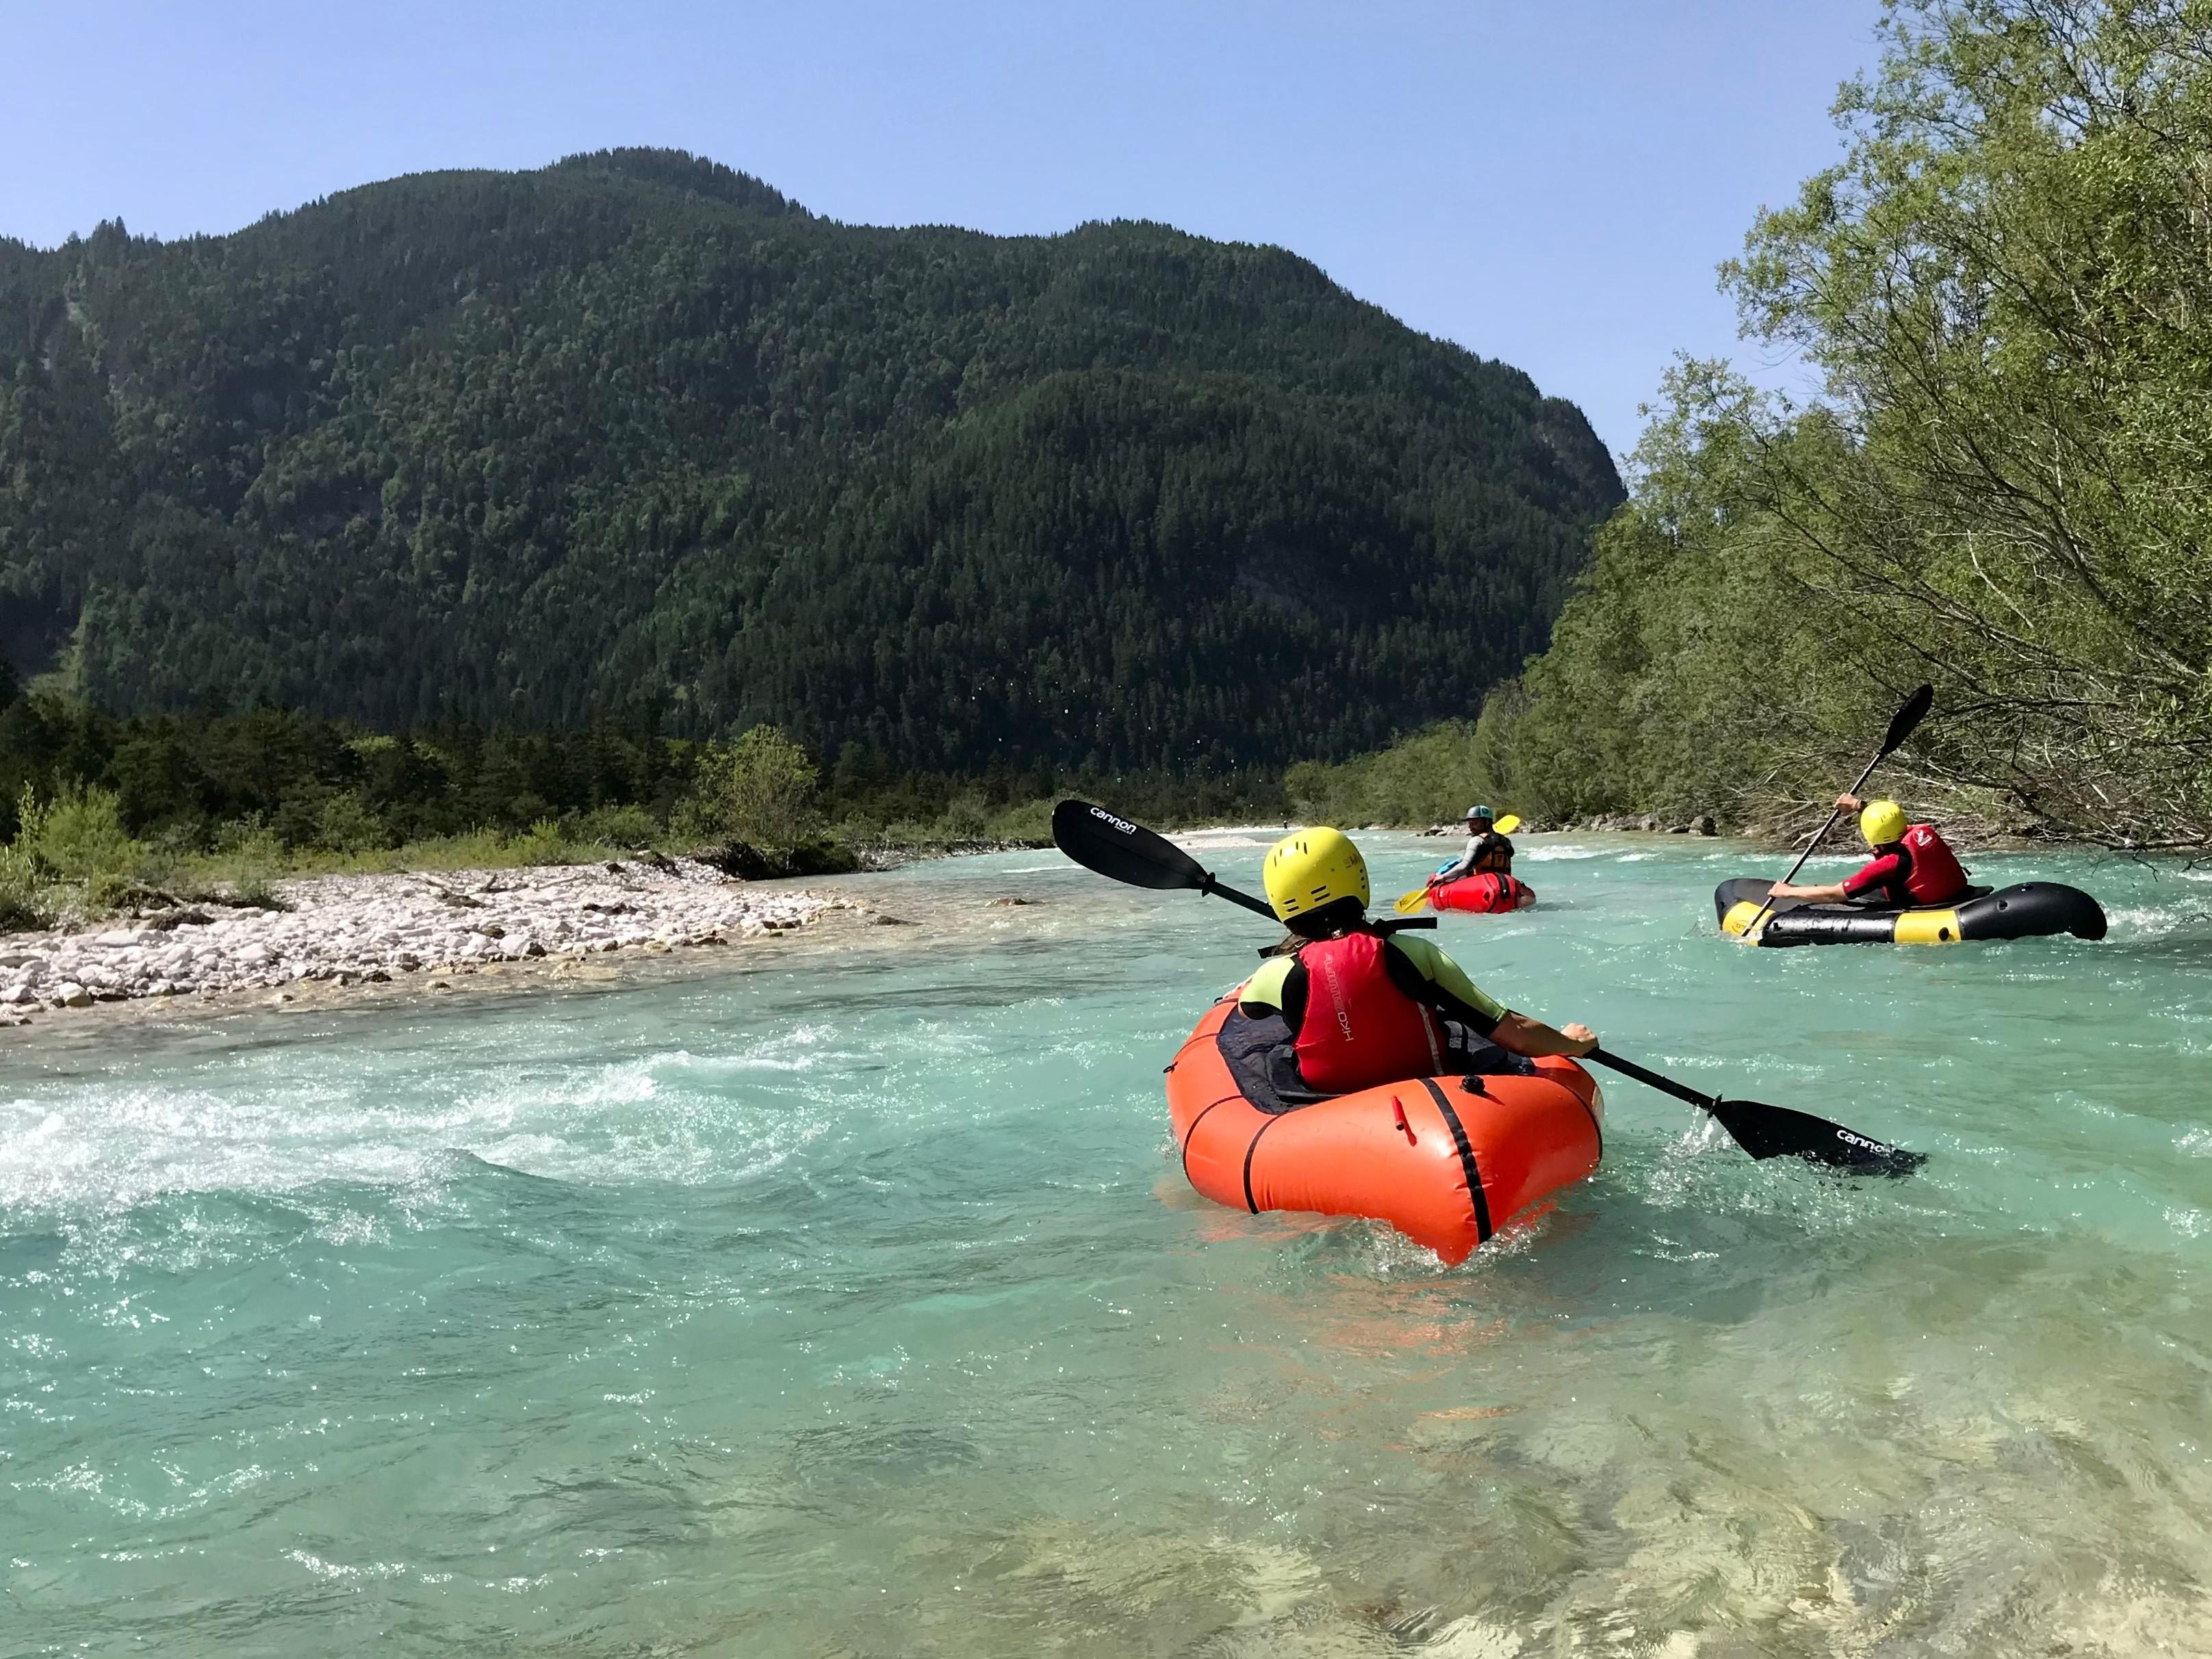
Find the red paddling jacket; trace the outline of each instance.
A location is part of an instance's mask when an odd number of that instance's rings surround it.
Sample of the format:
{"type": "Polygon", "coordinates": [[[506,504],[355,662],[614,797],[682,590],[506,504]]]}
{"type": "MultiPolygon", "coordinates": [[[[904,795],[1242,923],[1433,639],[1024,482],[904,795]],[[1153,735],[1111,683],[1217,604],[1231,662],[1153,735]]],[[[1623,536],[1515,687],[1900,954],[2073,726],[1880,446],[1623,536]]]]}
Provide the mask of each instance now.
{"type": "Polygon", "coordinates": [[[1361,930],[1302,946],[1293,956],[1273,959],[1247,983],[1239,1000],[1248,1015],[1279,1012],[1294,1033],[1299,1073],[1312,1090],[1326,1094],[1348,1093],[1391,1081],[1437,1074],[1448,1065],[1443,1018],[1456,1020],[1487,1037],[1506,1010],[1473,985],[1455,963],[1430,941],[1384,937],[1361,930]]]}
{"type": "Polygon", "coordinates": [[[1910,825],[1899,842],[1878,851],[1878,855],[1843,883],[1845,897],[1856,900],[1868,894],[1878,894],[1881,904],[1899,908],[1944,905],[1960,896],[1969,886],[1967,872],[1933,826],[1923,823],[1910,825]]]}

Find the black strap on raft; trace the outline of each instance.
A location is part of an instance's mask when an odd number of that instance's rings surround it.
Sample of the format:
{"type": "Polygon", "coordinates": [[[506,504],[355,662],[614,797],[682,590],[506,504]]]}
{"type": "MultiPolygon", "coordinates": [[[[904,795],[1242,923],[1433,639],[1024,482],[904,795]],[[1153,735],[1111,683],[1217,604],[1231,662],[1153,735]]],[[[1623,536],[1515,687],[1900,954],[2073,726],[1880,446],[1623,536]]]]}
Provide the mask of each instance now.
{"type": "Polygon", "coordinates": [[[1254,1159],[1260,1139],[1281,1119],[1271,1116],[1257,1128],[1248,1145],[1243,1168],[1243,1183],[1249,1212],[1255,1216],[1261,1212],[1252,1185],[1254,1159]]]}
{"type": "Polygon", "coordinates": [[[1493,1231],[1486,1196],[1480,1180],[1471,1144],[1458,1116],[1441,1087],[1433,1079],[1422,1079],[1422,1085],[1430,1093],[1452,1136],[1471,1200],[1478,1232],[1478,1243],[1487,1242],[1493,1231]]]}

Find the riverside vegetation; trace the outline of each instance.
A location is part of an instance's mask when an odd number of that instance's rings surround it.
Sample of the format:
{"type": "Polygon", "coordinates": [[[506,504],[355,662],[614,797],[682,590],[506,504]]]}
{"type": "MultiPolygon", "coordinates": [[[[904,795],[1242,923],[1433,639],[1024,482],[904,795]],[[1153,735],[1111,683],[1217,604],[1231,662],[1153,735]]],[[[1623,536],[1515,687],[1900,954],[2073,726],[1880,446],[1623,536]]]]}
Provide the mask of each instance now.
{"type": "MultiPolygon", "coordinates": [[[[282,878],[344,872],[476,869],[629,860],[648,849],[702,854],[725,872],[751,877],[827,874],[901,854],[1046,839],[1054,778],[1000,773],[973,779],[877,775],[848,763],[823,775],[802,747],[774,727],[755,727],[729,743],[695,743],[595,724],[580,732],[491,732],[459,722],[418,732],[374,734],[341,723],[266,708],[239,714],[114,717],[46,692],[20,694],[0,663],[0,930],[44,927],[60,918],[198,903],[270,906],[282,878]]],[[[1272,778],[1231,782],[1129,777],[1085,781],[1175,823],[1224,815],[1271,799],[1272,778]]]]}
{"type": "Polygon", "coordinates": [[[1817,368],[1826,395],[1799,409],[1711,363],[1680,363],[1634,458],[1629,503],[1607,524],[1545,651],[1465,720],[1345,765],[1295,769],[1291,796],[1340,820],[1421,822],[1459,812],[1468,789],[1555,819],[1617,811],[1713,810],[1738,823],[1816,813],[1911,684],[1933,681],[1939,710],[1892,769],[1890,788],[1984,823],[2138,847],[2202,847],[2212,830],[2212,274],[2203,252],[2212,218],[2212,9],[2195,0],[1936,0],[1890,6],[1880,69],[1839,98],[1850,154],[1753,227],[1744,255],[1723,267],[1751,337],[1817,368]]]}

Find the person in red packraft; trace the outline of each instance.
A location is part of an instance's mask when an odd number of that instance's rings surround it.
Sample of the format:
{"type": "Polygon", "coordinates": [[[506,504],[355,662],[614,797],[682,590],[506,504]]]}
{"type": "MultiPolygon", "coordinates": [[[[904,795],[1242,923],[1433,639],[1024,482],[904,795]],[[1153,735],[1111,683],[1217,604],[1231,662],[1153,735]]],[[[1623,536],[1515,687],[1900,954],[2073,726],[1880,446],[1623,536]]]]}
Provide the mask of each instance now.
{"type": "Polygon", "coordinates": [[[1968,874],[1937,831],[1929,823],[1908,824],[1901,805],[1889,799],[1864,803],[1854,794],[1838,797],[1838,810],[1858,811],[1861,832],[1876,856],[1841,883],[1821,885],[1773,884],[1769,898],[1793,898],[1814,902],[1851,902],[1874,908],[1905,909],[1947,905],[1965,896],[1969,888],[1968,874]]]}
{"type": "Polygon", "coordinates": [[[1256,1020],[1279,1016],[1286,1026],[1297,1082],[1316,1096],[1349,1093],[1380,1084],[1450,1073],[1492,1074],[1529,1070],[1527,1056],[1586,1054],[1598,1044],[1595,1034],[1578,1023],[1558,1029],[1508,1009],[1475,987],[1458,964],[1427,939],[1395,937],[1378,929],[1364,915],[1371,891],[1363,855],[1340,831],[1322,828],[1297,831],[1271,848],[1265,865],[1265,884],[1271,906],[1294,937],[1295,950],[1273,957],[1243,986],[1238,999],[1243,1013],[1256,1020]]]}

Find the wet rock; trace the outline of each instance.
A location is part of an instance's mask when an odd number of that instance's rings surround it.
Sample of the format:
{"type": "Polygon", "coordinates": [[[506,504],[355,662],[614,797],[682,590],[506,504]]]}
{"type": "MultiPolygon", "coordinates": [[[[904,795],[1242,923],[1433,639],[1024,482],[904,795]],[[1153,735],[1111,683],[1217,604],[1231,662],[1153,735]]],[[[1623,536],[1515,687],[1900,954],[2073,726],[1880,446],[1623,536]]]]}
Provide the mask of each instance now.
{"type": "Polygon", "coordinates": [[[90,1006],[94,1000],[92,994],[82,985],[73,981],[64,981],[56,986],[52,994],[53,999],[62,1006],[72,1008],[80,1008],[90,1006]]]}

